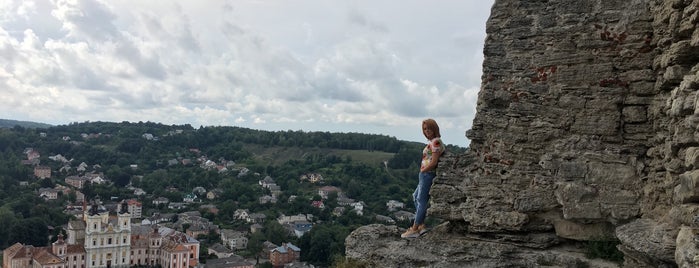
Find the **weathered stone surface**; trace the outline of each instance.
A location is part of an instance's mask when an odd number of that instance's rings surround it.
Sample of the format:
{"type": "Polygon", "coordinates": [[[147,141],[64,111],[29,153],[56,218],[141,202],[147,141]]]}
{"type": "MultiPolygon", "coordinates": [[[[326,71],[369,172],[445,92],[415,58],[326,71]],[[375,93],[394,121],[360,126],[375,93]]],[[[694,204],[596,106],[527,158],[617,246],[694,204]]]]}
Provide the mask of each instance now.
{"type": "Polygon", "coordinates": [[[366,261],[372,267],[398,267],[405,268],[416,267],[453,268],[470,267],[585,267],[618,267],[616,263],[593,259],[589,259],[577,248],[559,244],[555,235],[545,234],[508,235],[494,236],[464,235],[464,231],[454,230],[462,227],[445,224],[436,227],[428,233],[416,239],[400,239],[400,233],[405,230],[395,227],[375,224],[358,228],[346,238],[346,257],[366,261]],[[536,245],[544,244],[548,245],[546,249],[532,248],[527,246],[533,240],[536,245]]]}
{"type": "Polygon", "coordinates": [[[606,239],[611,240],[614,236],[614,226],[605,222],[590,224],[583,224],[565,220],[556,220],[554,223],[556,234],[561,237],[569,239],[586,241],[606,239]]]}
{"type": "Polygon", "coordinates": [[[699,202],[699,170],[692,170],[694,171],[685,172],[679,176],[679,184],[675,187],[674,192],[674,203],[680,203],[699,202]]]}
{"type": "Polygon", "coordinates": [[[678,229],[674,226],[645,219],[639,219],[627,224],[620,226],[616,229],[617,238],[627,247],[637,252],[641,252],[649,258],[658,260],[662,262],[673,263],[676,246],[676,240],[678,229]]]}
{"type": "Polygon", "coordinates": [[[675,259],[677,263],[678,267],[696,267],[696,265],[699,265],[699,259],[696,257],[699,256],[699,249],[697,246],[697,242],[696,238],[699,233],[699,229],[685,226],[682,226],[677,236],[676,244],[675,259]]]}
{"type": "Polygon", "coordinates": [[[484,48],[483,80],[472,128],[465,132],[471,143],[467,154],[445,156],[432,190],[432,199],[428,217],[441,218],[450,227],[434,233],[433,238],[405,241],[396,238],[400,231],[395,227],[366,227],[356,230],[347,240],[347,256],[363,259],[385,267],[482,267],[585,266],[569,260],[575,250],[562,244],[595,239],[595,235],[612,232],[620,242],[618,248],[624,255],[624,267],[673,267],[690,265],[690,260],[699,259],[696,251],[684,249],[691,234],[685,229],[679,237],[681,226],[693,226],[699,215],[699,63],[699,6],[697,1],[678,0],[532,1],[496,0],[486,27],[487,36],[484,48]]]}

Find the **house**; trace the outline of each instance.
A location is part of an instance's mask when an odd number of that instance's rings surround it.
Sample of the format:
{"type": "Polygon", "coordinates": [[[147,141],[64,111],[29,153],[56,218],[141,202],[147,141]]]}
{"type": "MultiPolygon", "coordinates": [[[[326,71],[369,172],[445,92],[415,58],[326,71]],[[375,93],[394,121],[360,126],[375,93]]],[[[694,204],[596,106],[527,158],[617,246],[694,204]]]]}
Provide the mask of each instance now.
{"type": "Polygon", "coordinates": [[[271,263],[274,267],[280,267],[286,264],[294,262],[299,262],[301,249],[290,243],[282,243],[282,246],[272,249],[269,254],[269,259],[271,263]]]}
{"type": "Polygon", "coordinates": [[[396,210],[405,208],[405,204],[402,202],[401,202],[394,200],[389,200],[386,204],[388,211],[396,211],[396,210]]]}
{"type": "Polygon", "coordinates": [[[333,210],[332,214],[339,217],[340,216],[344,214],[346,210],[346,208],[344,207],[335,207],[333,210]]]}
{"type": "Polygon", "coordinates": [[[221,189],[214,189],[206,193],[206,198],[210,200],[216,199],[216,198],[220,197],[223,192],[221,189]]]}
{"type": "Polygon", "coordinates": [[[54,200],[58,198],[58,190],[51,188],[40,188],[38,192],[39,193],[39,197],[41,197],[47,200],[54,200]]]}
{"type": "Polygon", "coordinates": [[[272,184],[271,186],[270,184],[268,188],[271,194],[276,197],[280,195],[282,193],[281,188],[281,187],[276,184],[272,184]]]}
{"type": "Polygon", "coordinates": [[[258,180],[258,184],[262,186],[262,188],[269,188],[270,185],[276,185],[275,181],[269,176],[266,176],[265,178],[259,181],[258,180]]]}
{"type": "Polygon", "coordinates": [[[149,225],[161,223],[166,222],[171,222],[173,218],[176,214],[172,213],[164,213],[162,214],[157,212],[152,215],[152,216],[145,219],[141,221],[141,225],[149,225]]]}
{"type": "Polygon", "coordinates": [[[139,188],[134,188],[134,193],[133,191],[134,195],[139,196],[147,194],[143,189],[139,188]]]}
{"type": "Polygon", "coordinates": [[[246,249],[247,247],[248,239],[245,233],[229,229],[224,229],[220,231],[220,237],[223,244],[231,249],[246,249]]]}
{"type": "Polygon", "coordinates": [[[363,210],[366,205],[365,204],[363,201],[359,201],[359,202],[352,203],[351,206],[353,207],[353,211],[358,215],[363,215],[363,210]]]}
{"type": "Polygon", "coordinates": [[[169,203],[169,199],[165,197],[158,197],[152,201],[152,204],[156,205],[163,204],[167,204],[169,203]]]}
{"type": "Polygon", "coordinates": [[[325,186],[318,189],[318,193],[323,199],[327,199],[330,193],[340,193],[341,191],[341,189],[337,187],[333,186],[325,186]]]}
{"type": "Polygon", "coordinates": [[[88,179],[84,177],[74,176],[67,176],[64,181],[65,181],[65,183],[74,187],[78,189],[82,189],[87,181],[88,183],[88,179]]]}
{"type": "Polygon", "coordinates": [[[277,201],[276,197],[275,197],[271,195],[265,195],[258,198],[259,204],[276,203],[277,201]]]}
{"type": "Polygon", "coordinates": [[[261,213],[250,213],[249,216],[248,222],[251,223],[263,223],[265,220],[267,216],[265,214],[261,213]]]}
{"type": "Polygon", "coordinates": [[[337,198],[337,204],[341,206],[348,206],[356,202],[354,199],[343,196],[337,198]]]}
{"type": "Polygon", "coordinates": [[[301,237],[302,236],[307,232],[311,230],[313,226],[313,224],[307,221],[297,221],[299,222],[294,222],[292,226],[294,235],[297,237],[301,237]]]}
{"type": "Polygon", "coordinates": [[[241,220],[248,222],[249,222],[250,218],[249,214],[249,210],[245,209],[238,209],[234,211],[234,219],[241,220]]]}
{"type": "Polygon", "coordinates": [[[263,228],[263,226],[261,224],[257,223],[250,225],[250,231],[251,233],[255,233],[262,230],[263,228]]]}
{"type": "Polygon", "coordinates": [[[310,221],[314,218],[312,214],[305,214],[307,215],[301,214],[297,214],[299,215],[295,215],[289,216],[282,215],[276,220],[282,225],[283,225],[291,223],[298,221],[310,221]]]}
{"type": "Polygon", "coordinates": [[[227,258],[233,256],[235,256],[234,251],[230,249],[219,243],[216,243],[208,247],[207,254],[210,255],[214,254],[213,255],[217,256],[217,258],[227,258]]]}
{"type": "Polygon", "coordinates": [[[171,209],[176,209],[176,210],[185,208],[187,205],[188,204],[177,202],[172,202],[168,204],[168,208],[171,209]]]}
{"type": "Polygon", "coordinates": [[[47,166],[35,166],[34,169],[34,174],[37,178],[42,179],[50,178],[51,176],[51,168],[47,166]]]}
{"type": "Polygon", "coordinates": [[[205,188],[200,186],[196,186],[198,187],[193,188],[192,192],[198,195],[203,195],[207,192],[205,188]]]}
{"type": "Polygon", "coordinates": [[[85,176],[90,183],[97,184],[103,184],[107,182],[105,178],[103,173],[88,173],[90,174],[85,174],[85,176]]]}
{"type": "Polygon", "coordinates": [[[203,235],[208,235],[209,233],[209,227],[204,224],[195,223],[195,224],[190,225],[188,229],[187,227],[186,234],[188,235],[196,238],[203,235]]]}
{"type": "Polygon", "coordinates": [[[219,209],[213,204],[207,204],[205,205],[201,205],[199,209],[216,215],[217,214],[219,213],[219,209]]]}
{"type": "Polygon", "coordinates": [[[322,209],[326,208],[325,207],[325,206],[323,202],[324,201],[319,200],[317,201],[313,201],[311,202],[311,206],[322,209]]]}
{"type": "Polygon", "coordinates": [[[311,173],[307,174],[304,174],[300,176],[300,181],[304,181],[307,180],[313,184],[318,183],[323,181],[323,178],[321,174],[315,173],[311,173]]]}
{"type": "Polygon", "coordinates": [[[82,172],[86,171],[88,166],[85,162],[81,162],[76,169],[78,172],[82,172]]]}
{"type": "Polygon", "coordinates": [[[183,202],[188,203],[192,203],[196,201],[198,197],[197,196],[197,195],[193,193],[188,193],[190,194],[186,194],[183,198],[183,202]]]}

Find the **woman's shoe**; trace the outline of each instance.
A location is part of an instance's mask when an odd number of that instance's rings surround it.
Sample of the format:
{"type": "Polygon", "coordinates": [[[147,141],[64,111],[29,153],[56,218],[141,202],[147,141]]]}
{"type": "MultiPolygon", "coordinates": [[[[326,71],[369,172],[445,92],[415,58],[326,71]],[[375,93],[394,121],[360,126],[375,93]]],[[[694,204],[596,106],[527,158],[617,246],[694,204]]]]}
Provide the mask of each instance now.
{"type": "Polygon", "coordinates": [[[413,226],[411,226],[402,234],[401,235],[402,238],[415,238],[420,236],[419,230],[417,228],[413,228],[413,226]]]}

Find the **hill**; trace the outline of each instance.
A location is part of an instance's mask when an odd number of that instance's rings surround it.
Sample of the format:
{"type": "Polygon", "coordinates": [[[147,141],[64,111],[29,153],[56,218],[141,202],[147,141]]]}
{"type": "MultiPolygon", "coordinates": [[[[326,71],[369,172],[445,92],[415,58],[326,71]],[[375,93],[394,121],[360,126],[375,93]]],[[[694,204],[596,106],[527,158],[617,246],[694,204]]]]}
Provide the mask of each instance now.
{"type": "Polygon", "coordinates": [[[53,125],[43,123],[26,121],[21,121],[6,119],[0,119],[0,128],[11,128],[17,126],[23,127],[26,128],[48,128],[52,126],[53,125]]]}

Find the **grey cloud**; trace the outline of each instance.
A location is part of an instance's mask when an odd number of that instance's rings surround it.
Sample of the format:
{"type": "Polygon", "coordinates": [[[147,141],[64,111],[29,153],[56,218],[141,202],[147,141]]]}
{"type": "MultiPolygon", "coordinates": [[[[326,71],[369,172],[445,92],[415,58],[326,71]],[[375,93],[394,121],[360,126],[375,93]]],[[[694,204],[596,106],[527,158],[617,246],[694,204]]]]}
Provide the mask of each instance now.
{"type": "Polygon", "coordinates": [[[159,61],[159,56],[154,54],[146,58],[129,40],[122,40],[117,47],[117,55],[124,58],[130,63],[138,70],[145,75],[151,78],[161,80],[165,80],[167,73],[165,69],[159,61]]]}
{"type": "Polygon", "coordinates": [[[116,19],[116,15],[111,12],[107,7],[98,1],[86,0],[79,0],[76,7],[81,12],[66,12],[64,19],[76,26],[78,31],[96,40],[108,40],[120,36],[118,29],[111,23],[116,19]]]}
{"type": "Polygon", "coordinates": [[[86,68],[78,68],[72,75],[72,83],[77,87],[82,89],[93,90],[112,90],[112,88],[106,84],[104,78],[94,73],[93,71],[86,68]]]}
{"type": "Polygon", "coordinates": [[[374,32],[384,33],[388,32],[388,28],[381,24],[366,17],[365,15],[361,14],[356,10],[352,10],[348,15],[348,19],[350,23],[360,26],[360,27],[372,30],[374,32]]]}

